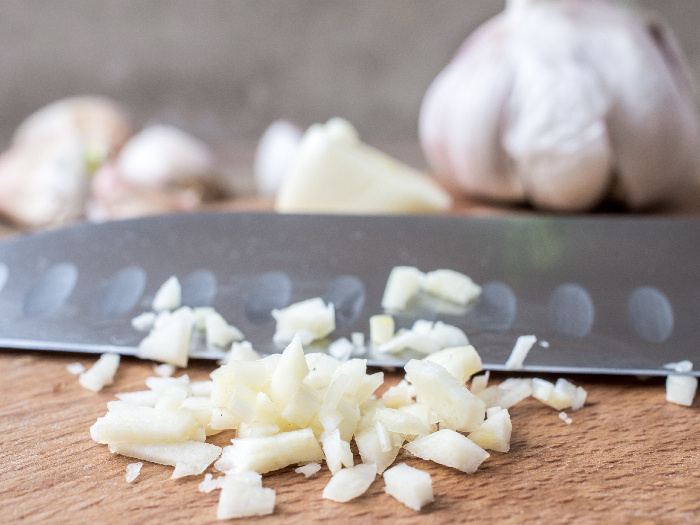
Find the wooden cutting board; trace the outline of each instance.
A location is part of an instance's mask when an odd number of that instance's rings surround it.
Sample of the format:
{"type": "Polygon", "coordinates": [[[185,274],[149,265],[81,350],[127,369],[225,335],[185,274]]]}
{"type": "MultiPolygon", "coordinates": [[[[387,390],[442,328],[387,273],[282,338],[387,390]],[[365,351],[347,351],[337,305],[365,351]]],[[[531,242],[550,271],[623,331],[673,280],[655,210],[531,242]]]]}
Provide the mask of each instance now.
{"type": "MultiPolygon", "coordinates": [[[[419,513],[408,509],[383,492],[383,481],[379,477],[364,496],[344,505],[321,499],[322,491],[331,476],[326,467],[309,479],[289,468],[263,476],[263,485],[277,490],[277,504],[273,515],[239,521],[271,524],[366,523],[383,520],[400,524],[439,523],[542,523],[663,524],[700,523],[700,400],[688,408],[666,403],[663,380],[589,376],[567,378],[589,390],[586,407],[571,415],[572,425],[564,424],[556,411],[530,398],[510,409],[513,426],[511,450],[506,454],[494,452],[473,476],[401,453],[398,459],[432,474],[435,502],[419,513]]],[[[204,524],[216,522],[217,491],[205,495],[197,490],[203,476],[169,480],[173,468],[145,463],[138,479],[130,484],[125,481],[125,467],[136,460],[110,454],[106,446],[91,441],[89,427],[106,412],[106,404],[117,392],[143,390],[145,377],[153,375],[152,364],[125,357],[113,385],[96,394],[79,387],[77,377],[68,373],[65,365],[78,361],[89,367],[96,357],[0,350],[0,523],[74,524],[204,524]]],[[[457,200],[454,213],[501,214],[505,211],[477,201],[457,200]]],[[[690,215],[700,214],[700,189],[695,189],[678,207],[663,213],[690,215]]],[[[211,208],[225,210],[270,210],[271,204],[255,200],[225,202],[211,208]]],[[[207,379],[214,365],[196,362],[186,370],[193,380],[207,379]]],[[[402,379],[401,371],[384,373],[386,381],[379,393],[402,379]]],[[[222,433],[209,441],[225,447],[232,436],[222,433]]],[[[493,374],[493,384],[507,376],[493,374]]]]}
{"type": "MultiPolygon", "coordinates": [[[[385,520],[389,523],[670,523],[700,523],[699,402],[688,408],[667,403],[662,379],[639,380],[634,378],[569,377],[589,391],[587,406],[570,415],[574,422],[567,426],[554,410],[530,398],[511,408],[513,431],[510,453],[494,453],[472,476],[402,453],[397,460],[431,473],[436,501],[421,512],[411,511],[383,492],[383,481],[379,477],[364,496],[344,505],[321,499],[322,490],[331,476],[326,467],[309,479],[289,468],[263,476],[263,485],[277,490],[277,504],[273,515],[241,521],[272,524],[363,523],[385,520]]],[[[140,475],[131,485],[125,481],[125,467],[135,460],[115,455],[90,439],[89,427],[106,412],[106,404],[118,392],[144,389],[144,379],[153,373],[152,364],[129,358],[124,359],[113,385],[96,394],[83,389],[65,367],[76,360],[89,367],[96,357],[6,351],[0,353],[0,523],[83,523],[154,524],[171,523],[196,524],[216,523],[217,491],[205,495],[197,490],[203,475],[170,481],[172,467],[145,463],[140,475]]],[[[194,363],[187,371],[193,380],[206,379],[214,366],[210,363],[194,363]]],[[[400,372],[387,372],[384,388],[401,380],[400,372]]],[[[232,435],[220,434],[209,439],[219,446],[227,445],[232,435]]],[[[495,376],[496,383],[506,376],[495,376]]]]}

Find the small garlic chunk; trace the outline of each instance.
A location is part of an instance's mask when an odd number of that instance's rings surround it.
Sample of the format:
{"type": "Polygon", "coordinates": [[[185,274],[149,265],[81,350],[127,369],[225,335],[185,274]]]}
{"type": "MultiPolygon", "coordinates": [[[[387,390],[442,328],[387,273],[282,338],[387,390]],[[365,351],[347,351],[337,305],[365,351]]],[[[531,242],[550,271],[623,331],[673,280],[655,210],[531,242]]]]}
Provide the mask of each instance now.
{"type": "Polygon", "coordinates": [[[525,359],[530,350],[537,340],[537,338],[533,335],[522,335],[524,336],[519,336],[511,353],[505,365],[507,370],[521,370],[525,359]]]}
{"type": "Polygon", "coordinates": [[[104,353],[90,369],[80,374],[79,379],[80,385],[89,390],[96,392],[100,391],[105,385],[111,385],[120,362],[120,355],[111,353],[104,353]]]}
{"type": "Polygon", "coordinates": [[[431,477],[428,473],[409,466],[404,463],[401,463],[383,472],[383,477],[386,485],[385,491],[409,508],[413,510],[418,511],[424,506],[434,501],[431,477]]]}
{"type": "Polygon", "coordinates": [[[360,496],[367,491],[377,475],[377,468],[375,464],[371,463],[366,463],[347,468],[342,469],[333,475],[331,479],[324,489],[323,494],[323,498],[338,502],[347,502],[360,496]]]}
{"type": "Polygon", "coordinates": [[[126,479],[127,483],[133,482],[138,476],[143,465],[142,462],[131,463],[131,464],[127,465],[126,470],[126,479]]]}

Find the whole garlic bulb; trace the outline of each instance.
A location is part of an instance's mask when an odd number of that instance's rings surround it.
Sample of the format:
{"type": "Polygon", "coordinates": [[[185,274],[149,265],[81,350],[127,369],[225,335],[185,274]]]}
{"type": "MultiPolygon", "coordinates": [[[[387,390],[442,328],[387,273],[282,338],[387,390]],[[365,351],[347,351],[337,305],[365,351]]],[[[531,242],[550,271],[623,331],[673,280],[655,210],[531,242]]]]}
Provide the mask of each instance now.
{"type": "Polygon", "coordinates": [[[419,129],[423,148],[434,170],[471,194],[496,200],[516,202],[528,201],[537,207],[575,212],[592,208],[611,193],[635,209],[673,198],[699,171],[700,125],[694,103],[692,83],[679,45],[661,20],[633,12],[613,2],[602,0],[508,0],[505,11],[487,22],[467,39],[450,64],[440,73],[426,93],[421,109],[419,129]]]}

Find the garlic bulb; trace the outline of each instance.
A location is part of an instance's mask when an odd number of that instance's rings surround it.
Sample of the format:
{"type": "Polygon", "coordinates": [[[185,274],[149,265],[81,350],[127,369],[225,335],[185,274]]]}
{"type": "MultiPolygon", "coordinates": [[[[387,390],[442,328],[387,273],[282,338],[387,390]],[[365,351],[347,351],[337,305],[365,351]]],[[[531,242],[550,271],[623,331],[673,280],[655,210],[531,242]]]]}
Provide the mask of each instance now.
{"type": "Polygon", "coordinates": [[[476,196],[511,202],[528,201],[538,207],[556,210],[578,211],[592,208],[611,194],[633,208],[641,208],[671,199],[699,173],[700,125],[694,104],[692,84],[682,53],[672,34],[659,19],[637,13],[605,0],[508,0],[506,10],[483,25],[467,39],[450,64],[438,76],[425,94],[420,116],[420,136],[425,153],[434,170],[476,196]]]}

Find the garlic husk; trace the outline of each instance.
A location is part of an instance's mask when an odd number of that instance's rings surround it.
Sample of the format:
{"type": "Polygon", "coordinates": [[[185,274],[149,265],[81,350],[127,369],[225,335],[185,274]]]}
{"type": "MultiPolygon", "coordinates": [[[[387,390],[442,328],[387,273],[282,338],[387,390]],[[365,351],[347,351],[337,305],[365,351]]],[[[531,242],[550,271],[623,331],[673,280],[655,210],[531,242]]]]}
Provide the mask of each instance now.
{"type": "Polygon", "coordinates": [[[254,170],[256,185],[260,196],[270,198],[275,196],[283,180],[288,166],[292,162],[301,142],[302,130],[290,122],[282,120],[277,120],[268,127],[259,140],[256,150],[254,164],[254,170]]]}
{"type": "Polygon", "coordinates": [[[574,211],[591,209],[612,192],[631,208],[641,208],[673,198],[698,174],[700,131],[687,65],[673,36],[660,19],[634,12],[606,0],[510,0],[505,11],[487,22],[468,38],[451,63],[438,76],[425,94],[420,117],[420,136],[427,157],[436,173],[452,180],[468,193],[491,199],[516,202],[528,201],[541,208],[574,211]]]}
{"type": "Polygon", "coordinates": [[[59,226],[70,223],[82,218],[89,188],[88,173],[89,160],[87,151],[83,142],[72,133],[43,140],[36,140],[18,143],[0,156],[0,214],[17,225],[30,228],[59,226]]]}
{"type": "Polygon", "coordinates": [[[83,142],[96,166],[115,153],[123,145],[133,132],[129,116],[117,103],[105,97],[93,96],[81,96],[57,100],[40,109],[25,119],[14,133],[13,145],[38,142],[42,143],[49,139],[66,136],[76,136],[83,142]]]}

